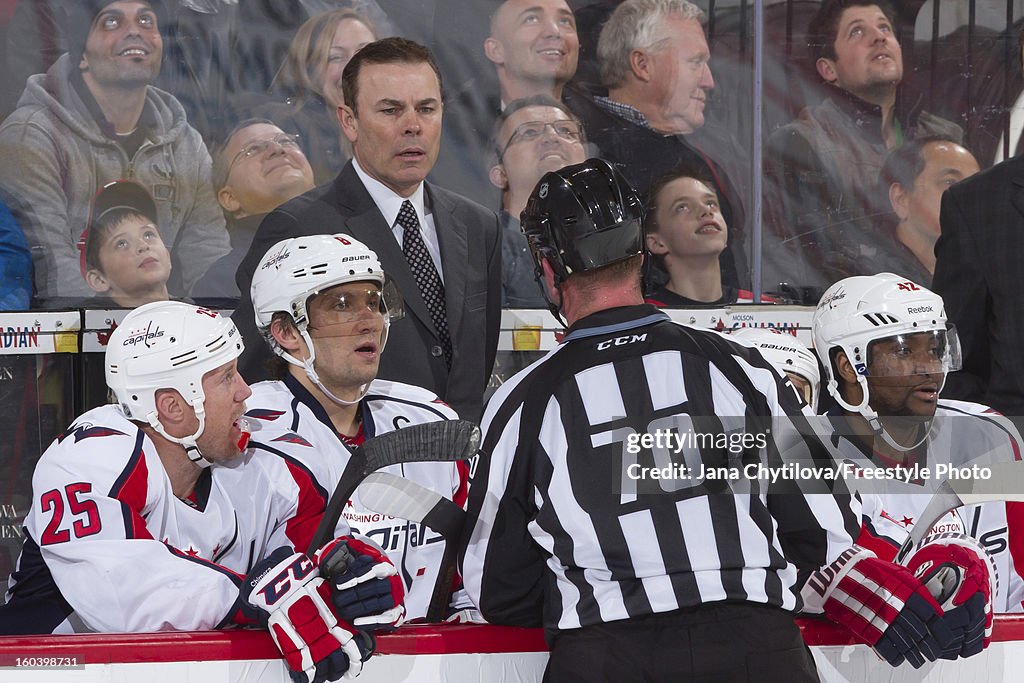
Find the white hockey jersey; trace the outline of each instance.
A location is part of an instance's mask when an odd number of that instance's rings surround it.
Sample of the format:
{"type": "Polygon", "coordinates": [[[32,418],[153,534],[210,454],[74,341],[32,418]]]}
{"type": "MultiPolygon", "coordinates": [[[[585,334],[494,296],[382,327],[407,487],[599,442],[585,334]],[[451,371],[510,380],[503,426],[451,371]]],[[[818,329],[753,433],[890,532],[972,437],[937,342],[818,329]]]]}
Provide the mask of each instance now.
{"type": "Polygon", "coordinates": [[[242,578],[256,562],[281,546],[307,545],[322,513],[322,500],[308,494],[310,484],[284,461],[250,449],[229,466],[217,465],[204,469],[189,500],[178,499],[152,441],[113,404],[83,413],[42,455],[33,474],[33,503],[24,523],[25,540],[16,571],[10,576],[7,604],[0,609],[0,633],[127,632],[213,629],[232,622],[242,578]]]}
{"type": "MultiPolygon", "coordinates": [[[[928,476],[866,481],[858,488],[862,502],[862,529],[856,543],[869,549],[882,559],[892,560],[944,478],[937,475],[938,464],[960,468],[1021,459],[1022,438],[1011,421],[984,405],[943,399],[939,401],[935,417],[925,443],[910,452],[908,461],[901,464],[904,473],[910,474],[927,472],[928,476]]],[[[953,532],[969,534],[980,540],[996,560],[999,577],[999,587],[994,601],[996,612],[1022,611],[1021,600],[1024,596],[1024,551],[1019,535],[1024,535],[1024,529],[1017,529],[1010,535],[1006,505],[1002,503],[987,503],[953,510],[935,523],[930,533],[953,532]],[[1014,562],[1012,556],[1015,551],[1022,561],[1014,562]],[[1016,543],[1011,551],[1010,540],[1016,543]]],[[[870,452],[859,440],[837,434],[833,439],[845,459],[862,468],[892,467],[896,465],[879,454],[870,452]]],[[[1024,522],[1024,513],[1017,513],[1017,518],[1024,522]]],[[[833,419],[833,424],[841,426],[842,421],[833,419]]],[[[857,489],[857,482],[853,480],[850,487],[857,489]]]]}
{"type": "MultiPolygon", "coordinates": [[[[321,405],[298,381],[289,376],[282,380],[253,384],[247,417],[261,421],[262,428],[251,445],[278,455],[291,464],[308,472],[326,503],[348,463],[351,447],[339,436],[321,405]]],[[[405,585],[407,620],[425,616],[444,550],[444,541],[440,535],[425,526],[373,512],[360,503],[358,488],[346,505],[339,525],[371,538],[381,546],[398,569],[405,585]]],[[[456,412],[427,390],[407,384],[375,379],[361,403],[362,419],[361,438],[367,439],[408,425],[457,418],[456,412]]],[[[394,465],[381,470],[410,479],[450,499],[465,508],[468,482],[468,463],[420,462],[394,465]]],[[[468,607],[472,603],[458,590],[454,604],[456,608],[468,607]]]]}

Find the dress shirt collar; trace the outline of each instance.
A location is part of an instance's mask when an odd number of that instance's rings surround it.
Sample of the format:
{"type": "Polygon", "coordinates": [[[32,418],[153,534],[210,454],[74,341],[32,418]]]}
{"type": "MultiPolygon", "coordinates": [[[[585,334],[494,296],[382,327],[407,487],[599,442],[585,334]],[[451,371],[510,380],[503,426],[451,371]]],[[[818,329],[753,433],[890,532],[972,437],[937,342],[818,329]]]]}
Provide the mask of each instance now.
{"type": "Polygon", "coordinates": [[[421,181],[414,193],[408,198],[401,197],[382,183],[366,174],[354,157],[352,162],[357,175],[368,192],[389,226],[394,226],[403,202],[407,199],[412,203],[421,226],[426,226],[426,219],[424,185],[421,181]]]}

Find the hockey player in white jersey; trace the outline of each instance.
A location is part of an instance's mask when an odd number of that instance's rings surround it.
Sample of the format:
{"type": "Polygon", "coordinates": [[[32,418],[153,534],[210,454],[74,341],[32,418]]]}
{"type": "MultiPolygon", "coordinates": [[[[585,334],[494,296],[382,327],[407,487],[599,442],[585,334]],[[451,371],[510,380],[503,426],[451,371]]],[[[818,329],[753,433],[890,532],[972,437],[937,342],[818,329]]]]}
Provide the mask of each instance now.
{"type": "MultiPolygon", "coordinates": [[[[251,291],[257,325],[278,358],[277,380],[254,384],[248,416],[263,425],[259,447],[279,455],[292,468],[308,473],[318,493],[326,498],[333,491],[347,465],[351,450],[365,439],[413,424],[458,418],[455,412],[428,390],[402,383],[376,379],[380,356],[387,341],[391,320],[402,313],[400,294],[386,278],[375,253],[349,235],[313,235],[283,240],[267,251],[255,273],[251,291]]],[[[375,513],[361,505],[358,488],[344,509],[339,531],[349,526],[379,543],[398,568],[406,587],[407,619],[424,617],[439,571],[445,540],[424,526],[375,513]]],[[[468,474],[468,463],[417,462],[389,466],[384,470],[409,478],[465,506],[468,474]]],[[[456,607],[471,606],[463,591],[456,591],[456,607]]]]}
{"type": "MultiPolygon", "coordinates": [[[[885,472],[890,478],[854,477],[863,505],[861,531],[857,539],[858,552],[870,553],[891,561],[941,482],[952,470],[969,474],[973,465],[1020,459],[1021,439],[1013,423],[984,406],[938,398],[947,374],[959,368],[960,358],[955,329],[947,325],[942,299],[920,285],[891,273],[842,279],[826,291],[814,314],[812,335],[826,370],[826,389],[839,406],[826,416],[833,431],[833,442],[852,473],[885,472]]],[[[998,582],[993,558],[968,531],[983,532],[978,509],[973,529],[967,527],[963,511],[952,511],[937,523],[907,564],[922,578],[945,610],[947,620],[962,619],[968,632],[959,652],[945,653],[948,658],[973,655],[986,647],[991,630],[993,608],[1006,610],[1008,589],[1019,593],[1019,581],[1006,543],[998,554],[998,582]],[[957,567],[959,582],[940,591],[936,583],[927,581],[943,563],[957,567]]],[[[1004,512],[1002,504],[988,504],[984,520],[998,517],[993,506],[1004,512]]]]}
{"type": "Polygon", "coordinates": [[[745,327],[732,332],[730,336],[735,339],[741,339],[754,345],[775,368],[786,375],[802,398],[813,411],[817,412],[820,389],[820,372],[817,358],[807,346],[793,335],[779,331],[774,328],[761,328],[745,327]]]}
{"type": "Polygon", "coordinates": [[[154,302],[131,311],[110,338],[106,355],[106,378],[119,404],[99,407],[80,416],[42,455],[33,476],[33,503],[24,523],[25,542],[0,615],[0,633],[138,632],[214,629],[234,624],[267,626],[285,657],[294,681],[316,682],[358,673],[373,641],[351,623],[375,623],[386,597],[402,589],[390,578],[375,579],[366,566],[384,563],[378,574],[394,576],[394,567],[359,539],[338,539],[305,555],[294,550],[305,547],[322,514],[323,501],[308,494],[309,483],[280,460],[248,449],[243,414],[250,390],[235,369],[243,345],[234,323],[214,312],[179,302],[154,302]],[[338,617],[328,603],[341,599],[348,621],[338,617]],[[356,592],[336,587],[353,584],[370,599],[351,601],[356,592]],[[324,582],[325,566],[338,570],[324,582]]]}

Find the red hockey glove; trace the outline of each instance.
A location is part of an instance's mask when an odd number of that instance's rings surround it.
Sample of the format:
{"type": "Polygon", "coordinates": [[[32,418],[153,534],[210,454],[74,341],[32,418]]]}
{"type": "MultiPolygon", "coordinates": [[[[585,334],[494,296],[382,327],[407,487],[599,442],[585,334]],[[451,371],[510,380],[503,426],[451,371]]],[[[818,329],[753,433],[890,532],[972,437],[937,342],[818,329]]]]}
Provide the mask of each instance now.
{"type": "Polygon", "coordinates": [[[955,639],[955,635],[941,622],[942,610],[919,580],[905,568],[879,559],[870,551],[855,546],[845,552],[831,565],[812,576],[804,590],[805,595],[812,590],[827,617],[851,631],[858,639],[874,648],[876,652],[894,667],[908,660],[917,669],[927,660],[934,661],[955,639]]]}
{"type": "Polygon", "coordinates": [[[361,670],[363,662],[372,654],[374,645],[372,637],[337,619],[317,590],[324,583],[313,560],[307,556],[282,547],[254,566],[241,587],[241,599],[244,604],[255,609],[261,622],[265,624],[289,667],[292,680],[296,683],[317,683],[355,677],[361,670]]]}
{"type": "Polygon", "coordinates": [[[329,542],[316,552],[314,556],[330,586],[330,599],[339,617],[359,627],[365,627],[377,632],[394,630],[405,616],[404,598],[405,593],[401,578],[393,564],[383,551],[367,538],[343,537],[329,542]]]}
{"type": "Polygon", "coordinates": [[[926,587],[944,611],[943,620],[957,636],[957,642],[943,648],[942,657],[948,659],[971,656],[980,653],[990,642],[993,623],[993,596],[998,586],[997,570],[993,559],[978,541],[964,534],[948,532],[926,538],[923,544],[909,559],[907,567],[926,587]]]}

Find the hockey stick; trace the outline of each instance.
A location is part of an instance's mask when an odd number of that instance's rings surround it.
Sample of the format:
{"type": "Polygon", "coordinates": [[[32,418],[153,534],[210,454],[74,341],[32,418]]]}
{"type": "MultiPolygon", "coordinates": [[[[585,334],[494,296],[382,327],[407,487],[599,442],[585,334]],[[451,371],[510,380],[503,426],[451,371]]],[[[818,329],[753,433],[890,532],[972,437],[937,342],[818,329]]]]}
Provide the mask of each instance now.
{"type": "Polygon", "coordinates": [[[896,564],[905,565],[914,549],[928,534],[936,522],[950,511],[964,505],[995,501],[1024,501],[1024,462],[1014,461],[978,466],[989,469],[991,477],[985,479],[974,477],[959,479],[947,479],[942,482],[911,530],[909,535],[900,548],[894,560],[896,564]]]}
{"type": "Polygon", "coordinates": [[[412,425],[368,439],[351,453],[349,461],[326,506],[322,518],[309,546],[311,553],[335,536],[334,531],[344,507],[358,486],[370,473],[390,465],[409,462],[436,461],[455,461],[469,459],[475,455],[480,442],[480,430],[474,423],[463,420],[443,420],[412,425]]]}
{"type": "Polygon", "coordinates": [[[379,513],[423,524],[441,535],[445,542],[445,547],[426,615],[427,623],[442,621],[450,599],[450,588],[455,575],[457,549],[465,519],[465,511],[451,500],[413,481],[385,472],[377,472],[367,476],[360,489],[360,500],[368,508],[379,513]]]}

